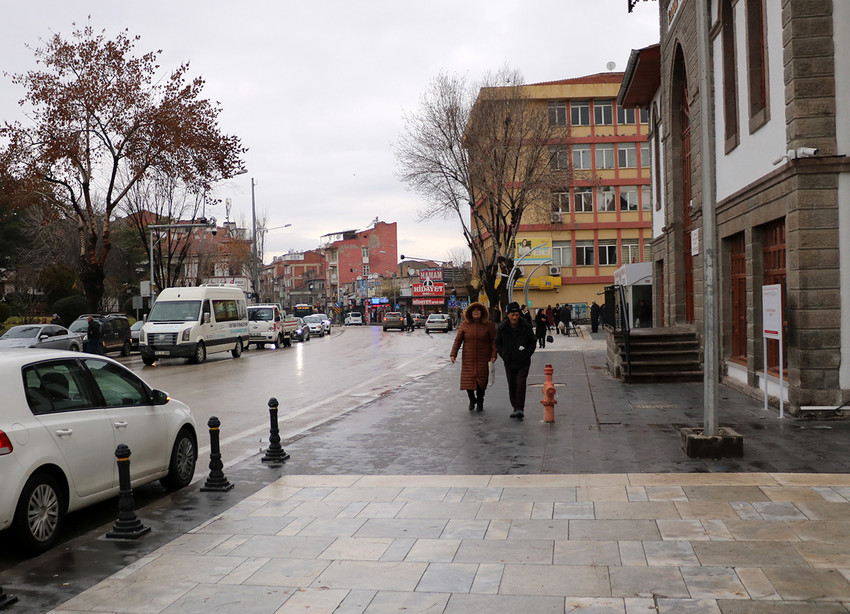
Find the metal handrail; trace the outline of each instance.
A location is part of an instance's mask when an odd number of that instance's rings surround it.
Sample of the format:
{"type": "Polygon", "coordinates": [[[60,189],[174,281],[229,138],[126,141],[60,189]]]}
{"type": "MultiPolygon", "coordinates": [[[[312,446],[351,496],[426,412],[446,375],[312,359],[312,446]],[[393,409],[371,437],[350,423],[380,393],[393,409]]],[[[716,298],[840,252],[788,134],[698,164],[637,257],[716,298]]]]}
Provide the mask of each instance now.
{"type": "Polygon", "coordinates": [[[626,299],[625,288],[621,285],[614,285],[606,288],[605,297],[612,296],[611,311],[607,310],[613,317],[612,327],[615,333],[620,332],[623,338],[624,350],[623,374],[625,383],[630,383],[631,368],[629,306],[626,299]]]}

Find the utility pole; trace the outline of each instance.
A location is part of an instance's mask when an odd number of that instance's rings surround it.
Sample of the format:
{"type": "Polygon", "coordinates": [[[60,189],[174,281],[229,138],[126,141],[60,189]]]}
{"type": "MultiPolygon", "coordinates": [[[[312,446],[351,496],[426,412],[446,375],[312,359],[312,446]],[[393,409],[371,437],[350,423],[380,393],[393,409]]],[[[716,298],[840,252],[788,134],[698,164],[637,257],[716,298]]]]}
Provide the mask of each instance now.
{"type": "Polygon", "coordinates": [[[255,183],[253,177],[251,180],[252,221],[253,232],[252,239],[252,289],[254,297],[254,303],[258,303],[259,287],[258,261],[257,230],[257,225],[255,203],[255,183]]]}

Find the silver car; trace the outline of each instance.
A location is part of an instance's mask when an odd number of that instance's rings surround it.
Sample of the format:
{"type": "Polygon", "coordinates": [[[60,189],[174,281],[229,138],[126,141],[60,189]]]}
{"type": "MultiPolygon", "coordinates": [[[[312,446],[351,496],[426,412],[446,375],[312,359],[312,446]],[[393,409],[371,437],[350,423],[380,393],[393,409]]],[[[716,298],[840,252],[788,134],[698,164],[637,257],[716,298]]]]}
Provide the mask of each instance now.
{"type": "Polygon", "coordinates": [[[0,337],[0,348],[25,348],[56,349],[76,351],[81,351],[83,344],[83,337],[77,334],[70,332],[65,328],[57,325],[47,324],[14,325],[0,337]]]}

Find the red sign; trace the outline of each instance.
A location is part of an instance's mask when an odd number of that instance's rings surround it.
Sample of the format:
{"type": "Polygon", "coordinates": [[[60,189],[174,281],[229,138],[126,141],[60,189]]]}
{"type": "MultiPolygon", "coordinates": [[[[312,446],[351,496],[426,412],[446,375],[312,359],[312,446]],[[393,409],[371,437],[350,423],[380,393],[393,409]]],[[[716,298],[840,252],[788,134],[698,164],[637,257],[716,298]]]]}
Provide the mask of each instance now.
{"type": "Polygon", "coordinates": [[[413,298],[412,301],[413,305],[436,306],[440,306],[444,305],[444,299],[440,298],[413,298]]]}
{"type": "Polygon", "coordinates": [[[443,269],[421,269],[419,272],[420,281],[425,282],[429,280],[436,282],[443,282],[443,269]]]}
{"type": "Polygon", "coordinates": [[[416,297],[429,296],[444,296],[445,292],[445,285],[441,282],[434,282],[426,281],[426,282],[412,285],[412,296],[416,297]]]}

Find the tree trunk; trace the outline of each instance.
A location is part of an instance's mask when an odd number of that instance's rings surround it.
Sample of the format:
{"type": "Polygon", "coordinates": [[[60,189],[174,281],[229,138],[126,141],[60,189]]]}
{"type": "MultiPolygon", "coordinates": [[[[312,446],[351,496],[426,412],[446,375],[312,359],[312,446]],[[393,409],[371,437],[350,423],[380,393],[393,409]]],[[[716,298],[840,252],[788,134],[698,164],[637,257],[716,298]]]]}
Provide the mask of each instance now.
{"type": "Polygon", "coordinates": [[[100,309],[100,305],[104,294],[104,287],[105,273],[102,265],[90,262],[83,258],[81,262],[80,271],[79,275],[83,288],[86,297],[89,313],[98,313],[100,309]]]}

